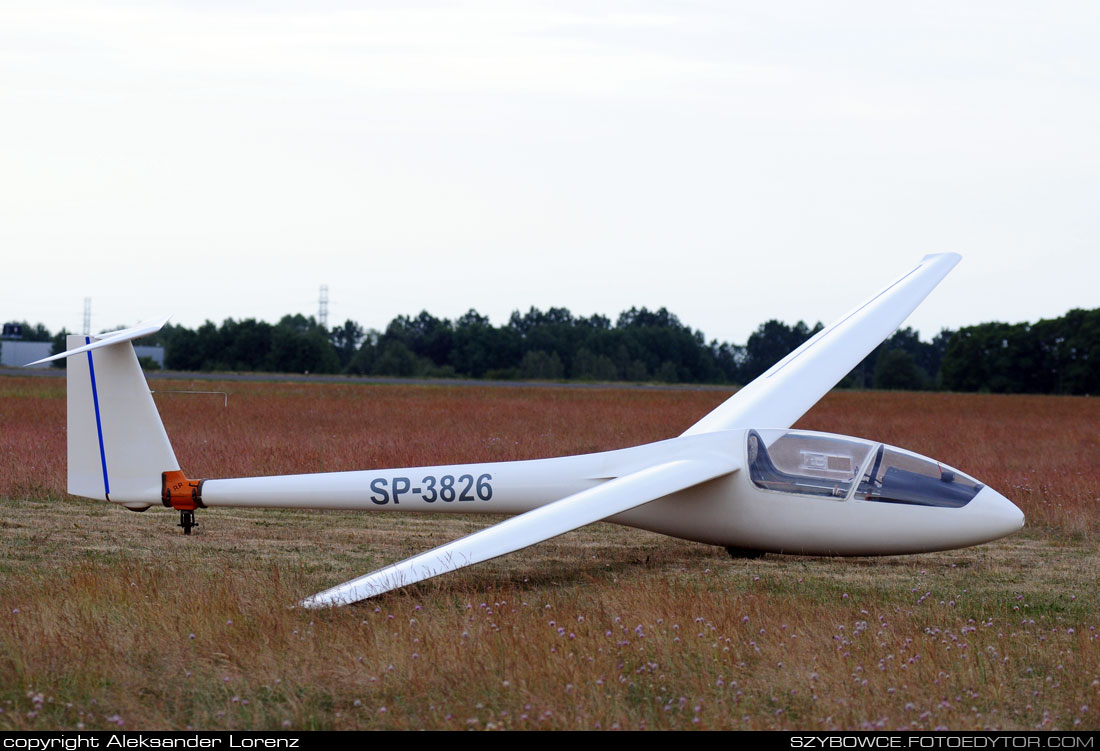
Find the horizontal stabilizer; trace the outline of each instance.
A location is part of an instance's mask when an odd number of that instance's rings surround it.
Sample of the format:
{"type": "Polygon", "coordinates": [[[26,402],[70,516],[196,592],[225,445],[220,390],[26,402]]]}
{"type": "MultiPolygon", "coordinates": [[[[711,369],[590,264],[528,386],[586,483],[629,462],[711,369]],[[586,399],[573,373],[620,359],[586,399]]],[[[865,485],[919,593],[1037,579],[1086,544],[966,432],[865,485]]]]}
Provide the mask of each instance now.
{"type": "Polygon", "coordinates": [[[23,367],[31,366],[64,358],[85,352],[147,336],[160,330],[169,321],[170,315],[161,319],[140,323],[133,327],[98,335],[95,341],[76,348],[29,363],[23,367]]]}
{"type": "Polygon", "coordinates": [[[303,601],[302,606],[314,608],[348,604],[521,549],[709,480],[736,471],[737,462],[734,456],[708,452],[697,457],[669,461],[606,482],[536,509],[465,537],[319,593],[303,601]]]}

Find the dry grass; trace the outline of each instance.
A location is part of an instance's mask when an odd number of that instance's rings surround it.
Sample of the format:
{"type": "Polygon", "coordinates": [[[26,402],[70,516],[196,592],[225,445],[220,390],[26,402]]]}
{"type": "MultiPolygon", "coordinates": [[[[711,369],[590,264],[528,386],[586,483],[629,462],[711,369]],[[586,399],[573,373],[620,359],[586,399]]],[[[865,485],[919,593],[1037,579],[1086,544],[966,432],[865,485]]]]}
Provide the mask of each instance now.
{"type": "MultiPolygon", "coordinates": [[[[1100,568],[1094,534],[1100,527],[1096,399],[832,393],[801,425],[878,438],[939,458],[985,480],[1017,501],[1029,516],[1029,529],[1005,541],[961,551],[882,559],[817,559],[777,556],[734,562],[714,548],[607,525],[594,525],[524,551],[355,606],[317,613],[287,607],[302,596],[479,527],[492,519],[223,509],[203,513],[196,536],[183,538],[167,510],[139,514],[64,496],[64,395],[61,381],[3,378],[0,392],[0,728],[643,728],[1100,728],[1100,568]]],[[[231,383],[229,409],[215,397],[157,396],[182,464],[194,476],[224,476],[521,458],[613,448],[675,435],[723,397],[716,392],[659,392],[231,383]]]]}

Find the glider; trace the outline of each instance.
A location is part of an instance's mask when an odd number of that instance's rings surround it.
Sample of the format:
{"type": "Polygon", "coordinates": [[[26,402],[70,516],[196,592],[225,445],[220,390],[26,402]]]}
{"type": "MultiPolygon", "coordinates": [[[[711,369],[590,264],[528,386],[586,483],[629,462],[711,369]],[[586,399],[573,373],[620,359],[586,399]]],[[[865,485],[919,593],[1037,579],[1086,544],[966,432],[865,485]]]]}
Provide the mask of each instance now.
{"type": "Polygon", "coordinates": [[[927,255],[918,265],[801,345],[678,437],[622,450],[537,460],[229,479],[192,480],[181,471],[130,341],[158,330],[167,318],[95,337],[69,336],[68,351],[37,362],[67,357],[68,492],[142,511],[157,503],[179,511],[184,533],[190,534],[197,509],[221,507],[301,508],[511,514],[508,520],[306,598],[301,605],[314,608],[348,604],[530,546],[594,522],[603,520],[728,548],[731,554],[761,552],[820,555],[889,555],[959,548],[1000,538],[1023,527],[1024,515],[1011,501],[968,475],[929,458],[862,438],[790,429],[791,425],[900,325],[961,258],[955,254],[927,255]]]}

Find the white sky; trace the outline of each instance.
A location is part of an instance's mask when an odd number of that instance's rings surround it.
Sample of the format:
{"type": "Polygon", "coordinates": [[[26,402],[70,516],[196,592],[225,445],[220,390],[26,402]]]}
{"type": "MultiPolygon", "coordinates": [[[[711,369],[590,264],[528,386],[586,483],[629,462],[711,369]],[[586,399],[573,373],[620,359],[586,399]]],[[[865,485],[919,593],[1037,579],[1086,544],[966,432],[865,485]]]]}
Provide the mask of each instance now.
{"type": "Polygon", "coordinates": [[[80,331],[84,296],[92,297],[94,332],[171,312],[178,323],[316,312],[319,285],[330,286],[330,325],[351,318],[377,329],[401,313],[454,317],[473,307],[499,324],[516,308],[564,306],[580,315],[665,306],[708,337],[741,343],[766,318],[829,322],[930,252],[956,250],[964,260],[909,321],[928,340],[940,327],[1057,316],[1074,307],[1100,308],[1100,4],[1088,2],[686,2],[422,3],[84,2],[4,0],[0,7],[0,315],[80,331]]]}

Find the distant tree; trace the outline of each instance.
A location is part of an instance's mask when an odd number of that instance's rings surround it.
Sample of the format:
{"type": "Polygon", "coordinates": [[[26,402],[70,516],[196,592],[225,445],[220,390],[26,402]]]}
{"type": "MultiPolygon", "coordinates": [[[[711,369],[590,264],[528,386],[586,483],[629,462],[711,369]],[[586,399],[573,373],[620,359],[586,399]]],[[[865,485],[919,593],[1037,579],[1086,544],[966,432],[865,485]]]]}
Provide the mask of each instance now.
{"type": "Polygon", "coordinates": [[[1052,391],[1056,380],[1055,370],[1048,358],[1050,352],[1043,349],[1030,324],[989,323],[960,329],[949,343],[943,360],[942,373],[944,387],[955,391],[987,391],[995,393],[1042,393],[1052,391]]]}
{"type": "Polygon", "coordinates": [[[637,382],[646,381],[649,376],[645,363],[639,359],[633,359],[623,365],[623,378],[628,381],[637,382]]]}
{"type": "Polygon", "coordinates": [[[271,368],[277,372],[310,373],[335,373],[340,371],[339,360],[335,350],[320,326],[300,327],[293,322],[284,326],[285,318],[272,331],[271,368]]]}
{"type": "MultiPolygon", "coordinates": [[[[526,313],[521,315],[518,311],[514,311],[510,317],[508,326],[524,336],[539,328],[564,327],[573,327],[577,322],[567,308],[551,308],[545,312],[533,307],[526,313]]],[[[598,316],[593,316],[605,322],[608,319],[598,316]]]]}
{"type": "Polygon", "coordinates": [[[714,340],[709,347],[711,356],[722,375],[724,381],[730,383],[748,383],[744,372],[744,368],[747,358],[746,347],[742,345],[735,345],[714,340]]]}
{"type": "Polygon", "coordinates": [[[363,328],[357,323],[348,318],[342,326],[332,329],[329,333],[329,339],[337,354],[341,369],[346,370],[357,352],[366,334],[363,328]]]}
{"type": "Polygon", "coordinates": [[[761,324],[754,333],[750,335],[745,347],[745,359],[742,373],[746,383],[757,377],[823,328],[819,321],[812,330],[801,320],[793,327],[774,319],[761,324]]]}
{"type": "MultiPolygon", "coordinates": [[[[643,361],[647,372],[656,374],[666,361],[674,363],[679,379],[700,382],[717,382],[729,380],[717,363],[713,352],[706,344],[702,332],[696,331],[681,323],[677,317],[664,308],[654,311],[633,308],[620,314],[615,333],[621,338],[631,358],[643,361]]],[[[625,362],[619,362],[621,369],[625,362]]],[[[664,374],[669,375],[667,368],[664,374]]]]}
{"type": "Polygon", "coordinates": [[[578,325],[599,331],[606,331],[612,329],[610,319],[599,314],[594,314],[587,318],[583,318],[577,319],[578,325]]]}
{"type": "MultiPolygon", "coordinates": [[[[67,350],[67,339],[69,332],[63,327],[57,334],[52,337],[50,355],[57,355],[67,350]]],[[[67,364],[67,358],[62,358],[51,362],[51,366],[56,368],[65,369],[67,364]]]]}
{"type": "MultiPolygon", "coordinates": [[[[920,342],[919,333],[911,328],[907,327],[897,331],[868,354],[841,382],[841,387],[862,389],[877,388],[933,388],[937,386],[942,357],[952,332],[944,329],[930,343],[920,342]],[[897,386],[878,386],[878,361],[883,354],[893,350],[905,351],[919,371],[920,380],[924,385],[919,387],[897,386]]],[[[899,362],[896,355],[889,365],[890,369],[897,369],[899,362]]]]}
{"type": "Polygon", "coordinates": [[[690,332],[689,328],[683,325],[676,316],[663,307],[656,311],[650,311],[644,307],[639,309],[632,307],[631,309],[620,314],[617,324],[617,328],[665,328],[675,330],[686,330],[690,332]]]}
{"type": "Polygon", "coordinates": [[[489,370],[504,371],[516,367],[521,358],[522,338],[518,332],[508,327],[497,328],[490,325],[488,318],[471,309],[454,322],[454,346],[451,352],[450,363],[457,372],[476,378],[484,377],[489,370]]]}
{"type": "Polygon", "coordinates": [[[362,375],[372,373],[375,362],[379,353],[379,343],[382,335],[374,329],[366,330],[362,343],[345,370],[349,373],[362,375]]]}
{"type": "Polygon", "coordinates": [[[549,353],[541,350],[526,353],[521,361],[519,371],[519,377],[530,380],[534,379],[557,380],[564,377],[564,366],[557,352],[549,353]]]}
{"type": "Polygon", "coordinates": [[[300,313],[285,315],[279,322],[277,326],[287,329],[292,329],[302,333],[316,333],[327,334],[325,328],[320,325],[313,316],[306,317],[300,313]]]}
{"type": "Polygon", "coordinates": [[[382,350],[373,363],[372,373],[380,375],[409,377],[424,375],[431,365],[426,359],[417,356],[406,345],[399,341],[390,341],[382,346],[382,350]]]}
{"type": "Polygon", "coordinates": [[[1024,323],[1011,324],[992,322],[960,329],[948,342],[941,369],[944,388],[961,391],[987,391],[995,393],[1061,393],[1092,394],[1100,392],[1100,309],[1090,311],[1072,310],[1060,318],[1040,321],[1034,324],[1024,323]]]}
{"type": "Polygon", "coordinates": [[[398,340],[416,355],[426,358],[439,367],[451,361],[454,344],[454,328],[449,320],[435,318],[426,311],[422,311],[414,318],[399,316],[391,321],[381,338],[382,345],[398,340]]]}
{"type": "Polygon", "coordinates": [[[581,348],[574,359],[572,366],[572,378],[582,380],[613,381],[618,379],[618,371],[610,358],[601,354],[596,354],[585,348],[581,348]]]}
{"type": "MultiPolygon", "coordinates": [[[[1050,344],[1057,348],[1058,355],[1055,361],[1058,372],[1056,388],[1059,393],[1100,395],[1100,308],[1092,310],[1073,309],[1058,321],[1061,336],[1049,336],[1050,344]]],[[[1036,327],[1046,323],[1042,320],[1036,327]]]]}
{"type": "Polygon", "coordinates": [[[988,334],[977,327],[964,327],[955,333],[948,345],[942,366],[941,373],[943,388],[954,391],[970,391],[989,390],[990,371],[987,354],[988,334]]]}
{"type": "MultiPolygon", "coordinates": [[[[202,346],[198,332],[182,327],[169,324],[161,332],[165,337],[165,367],[171,370],[192,371],[201,370],[203,359],[202,346]]],[[[214,325],[208,321],[209,327],[214,325]]]]}
{"type": "Polygon", "coordinates": [[[902,390],[921,390],[927,388],[929,378],[917,364],[913,356],[904,349],[890,349],[878,356],[875,367],[874,376],[874,388],[879,389],[902,390]]]}
{"type": "MultiPolygon", "coordinates": [[[[633,308],[620,314],[614,326],[606,316],[577,317],[566,308],[532,309],[525,313],[514,312],[505,326],[495,327],[473,308],[453,322],[426,313],[395,318],[380,335],[350,320],[330,331],[302,313],[285,316],[275,325],[253,319],[227,319],[219,326],[208,320],[195,330],[168,324],[154,338],[165,346],[165,367],[180,370],[248,370],[327,373],[334,372],[509,378],[578,378],[604,380],[747,383],[823,328],[819,322],[812,330],[802,321],[793,326],[774,320],[759,324],[744,346],[707,340],[666,309],[633,308]]],[[[955,331],[943,330],[927,344],[910,327],[899,330],[867,356],[842,382],[848,387],[871,388],[944,388],[1001,392],[1100,393],[1100,311],[1072,310],[1063,317],[1030,324],[987,323],[955,331]]],[[[28,339],[41,338],[46,327],[22,323],[28,339]]],[[[54,339],[54,353],[64,350],[63,335],[54,339]]]]}
{"type": "Polygon", "coordinates": [[[679,375],[675,363],[668,361],[664,361],[660,366],[654,375],[655,380],[662,383],[676,383],[680,381],[679,375]]]}
{"type": "MultiPolygon", "coordinates": [[[[216,361],[224,364],[225,369],[246,371],[283,370],[283,372],[301,372],[277,367],[274,361],[274,327],[269,323],[252,319],[247,319],[237,322],[231,318],[225,320],[219,329],[217,336],[221,350],[215,354],[216,361]]],[[[310,334],[294,334],[310,336],[310,334]]]]}
{"type": "Polygon", "coordinates": [[[24,333],[24,340],[42,342],[51,341],[53,337],[47,327],[41,323],[36,323],[31,329],[30,334],[24,333]]]}

